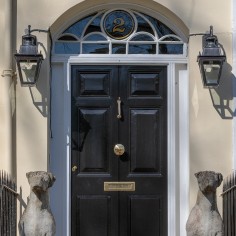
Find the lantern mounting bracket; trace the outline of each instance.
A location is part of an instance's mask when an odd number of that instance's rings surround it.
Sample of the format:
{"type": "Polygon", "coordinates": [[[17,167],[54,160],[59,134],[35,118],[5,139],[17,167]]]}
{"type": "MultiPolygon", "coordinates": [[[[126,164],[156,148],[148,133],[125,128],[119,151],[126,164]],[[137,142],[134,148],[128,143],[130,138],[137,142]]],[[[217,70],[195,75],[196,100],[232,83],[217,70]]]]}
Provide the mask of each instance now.
{"type": "Polygon", "coordinates": [[[25,30],[26,34],[31,34],[33,32],[39,32],[48,33],[51,31],[47,30],[37,29],[32,29],[31,31],[31,25],[28,25],[28,29],[25,30]]]}

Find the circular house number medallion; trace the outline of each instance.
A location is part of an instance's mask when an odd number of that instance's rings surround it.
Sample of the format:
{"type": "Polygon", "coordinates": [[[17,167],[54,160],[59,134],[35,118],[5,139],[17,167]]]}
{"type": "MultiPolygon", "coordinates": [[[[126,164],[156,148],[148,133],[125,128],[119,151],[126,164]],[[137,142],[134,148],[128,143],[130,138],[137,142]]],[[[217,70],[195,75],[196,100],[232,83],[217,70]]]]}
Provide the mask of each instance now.
{"type": "Polygon", "coordinates": [[[104,30],[108,36],[114,39],[120,40],[126,38],[132,34],[134,30],[134,20],[131,14],[123,10],[116,10],[107,14],[104,19],[103,24],[104,30]]]}

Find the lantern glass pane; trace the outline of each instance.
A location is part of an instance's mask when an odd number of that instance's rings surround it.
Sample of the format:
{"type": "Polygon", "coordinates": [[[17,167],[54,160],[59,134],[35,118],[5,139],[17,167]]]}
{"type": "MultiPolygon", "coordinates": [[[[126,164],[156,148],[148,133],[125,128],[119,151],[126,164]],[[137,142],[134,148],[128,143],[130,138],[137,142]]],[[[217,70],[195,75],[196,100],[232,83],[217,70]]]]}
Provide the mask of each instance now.
{"type": "Polygon", "coordinates": [[[37,70],[37,61],[22,61],[24,62],[19,62],[21,70],[23,82],[30,83],[35,83],[36,76],[37,70]]]}
{"type": "Polygon", "coordinates": [[[217,85],[218,83],[221,67],[221,62],[217,61],[205,61],[204,60],[203,65],[205,76],[207,86],[208,85],[217,85]]]}

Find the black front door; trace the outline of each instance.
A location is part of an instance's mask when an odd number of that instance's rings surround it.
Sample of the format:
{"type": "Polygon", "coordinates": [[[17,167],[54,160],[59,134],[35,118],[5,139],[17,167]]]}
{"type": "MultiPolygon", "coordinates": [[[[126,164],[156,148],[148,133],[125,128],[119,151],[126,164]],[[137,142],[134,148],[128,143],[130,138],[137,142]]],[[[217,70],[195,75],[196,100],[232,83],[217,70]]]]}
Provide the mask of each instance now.
{"type": "Polygon", "coordinates": [[[71,148],[72,158],[71,162],[72,172],[71,181],[72,196],[71,207],[72,211],[72,236],[167,236],[167,71],[165,66],[77,66],[72,66],[72,105],[71,109],[72,125],[71,148]],[[122,144],[125,149],[124,154],[120,155],[115,154],[114,148],[115,144],[122,144]]]}

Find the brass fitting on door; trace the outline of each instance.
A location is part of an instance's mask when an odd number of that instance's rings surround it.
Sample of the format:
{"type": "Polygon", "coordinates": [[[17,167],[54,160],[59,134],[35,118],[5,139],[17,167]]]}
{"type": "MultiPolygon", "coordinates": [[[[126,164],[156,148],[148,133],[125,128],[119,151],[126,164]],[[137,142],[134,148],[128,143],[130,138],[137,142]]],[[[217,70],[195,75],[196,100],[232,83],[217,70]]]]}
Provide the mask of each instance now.
{"type": "Polygon", "coordinates": [[[121,144],[116,144],[114,147],[114,153],[118,156],[119,156],[123,155],[125,151],[125,147],[121,144]]]}

